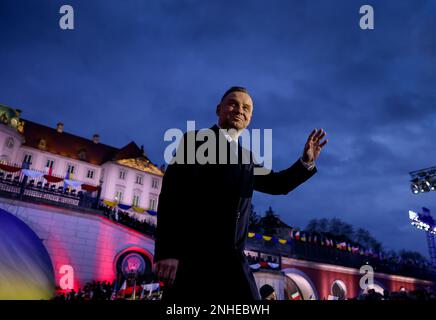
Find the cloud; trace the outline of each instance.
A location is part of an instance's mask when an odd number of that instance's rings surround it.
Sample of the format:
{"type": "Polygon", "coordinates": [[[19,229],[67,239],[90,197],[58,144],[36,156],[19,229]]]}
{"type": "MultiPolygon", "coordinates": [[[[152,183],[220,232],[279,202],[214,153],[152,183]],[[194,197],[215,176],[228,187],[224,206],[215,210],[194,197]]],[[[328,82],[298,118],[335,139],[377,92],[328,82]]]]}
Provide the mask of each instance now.
{"type": "Polygon", "coordinates": [[[76,31],[62,32],[58,27],[60,1],[40,2],[3,0],[0,4],[0,69],[0,102],[22,109],[26,118],[52,126],[58,121],[64,122],[66,131],[90,137],[97,131],[104,143],[122,146],[133,140],[143,145],[153,162],[162,163],[164,147],[163,134],[170,127],[186,128],[186,120],[196,120],[198,127],[211,126],[216,120],[214,109],[223,92],[232,85],[246,85],[253,94],[255,109],[252,128],[273,128],[274,169],[281,169],[290,165],[300,156],[306,137],[314,127],[327,129],[330,141],[318,162],[319,174],[288,196],[273,197],[256,193],[254,202],[258,212],[263,212],[271,205],[290,225],[303,226],[312,218],[337,216],[357,226],[366,227],[387,246],[413,248],[426,254],[426,247],[415,231],[407,229],[407,211],[425,206],[436,209],[435,197],[415,196],[409,191],[408,172],[435,165],[436,151],[433,136],[436,124],[435,61],[436,40],[431,32],[435,26],[434,14],[435,1],[368,1],[375,7],[376,29],[370,32],[361,31],[358,27],[360,1],[227,1],[211,2],[192,0],[128,1],[121,5],[116,1],[70,1],[76,12],[76,31]]]}

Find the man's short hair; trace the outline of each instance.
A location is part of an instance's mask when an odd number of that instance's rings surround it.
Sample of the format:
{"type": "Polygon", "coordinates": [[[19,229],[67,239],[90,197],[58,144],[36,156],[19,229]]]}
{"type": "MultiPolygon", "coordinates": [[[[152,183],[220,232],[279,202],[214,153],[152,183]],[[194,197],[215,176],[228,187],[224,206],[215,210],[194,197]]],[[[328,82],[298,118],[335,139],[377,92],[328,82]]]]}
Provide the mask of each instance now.
{"type": "Polygon", "coordinates": [[[225,92],[221,99],[221,103],[225,98],[226,96],[233,92],[242,92],[248,94],[249,94],[248,90],[245,87],[233,86],[225,92]]]}

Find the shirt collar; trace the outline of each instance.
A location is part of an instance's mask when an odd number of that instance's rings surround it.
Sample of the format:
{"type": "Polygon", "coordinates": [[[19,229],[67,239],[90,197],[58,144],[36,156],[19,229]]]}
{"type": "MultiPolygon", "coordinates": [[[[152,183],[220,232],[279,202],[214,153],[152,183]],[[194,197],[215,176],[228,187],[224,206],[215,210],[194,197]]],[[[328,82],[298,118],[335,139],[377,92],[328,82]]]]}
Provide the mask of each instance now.
{"type": "MultiPolygon", "coordinates": [[[[233,138],[228,134],[226,130],[221,130],[222,129],[218,123],[217,126],[220,130],[224,135],[228,142],[232,142],[233,140],[233,138]]],[[[237,143],[237,140],[236,141],[237,143]]]]}

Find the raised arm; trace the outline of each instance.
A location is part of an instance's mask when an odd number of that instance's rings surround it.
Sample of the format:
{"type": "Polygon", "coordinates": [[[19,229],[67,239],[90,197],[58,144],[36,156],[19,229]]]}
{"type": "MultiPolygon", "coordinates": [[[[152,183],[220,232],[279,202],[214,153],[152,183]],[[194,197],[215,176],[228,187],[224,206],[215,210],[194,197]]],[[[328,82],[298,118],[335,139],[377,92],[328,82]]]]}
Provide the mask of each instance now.
{"type": "Polygon", "coordinates": [[[317,171],[315,164],[316,159],[318,158],[323,147],[327,144],[328,140],[321,142],[321,140],[325,137],[326,133],[323,129],[314,129],[309,136],[305,144],[302,157],[286,170],[276,172],[272,171],[266,175],[256,175],[254,178],[254,189],[260,192],[272,194],[287,194],[298,186],[303,183],[316,173],[317,171]]]}

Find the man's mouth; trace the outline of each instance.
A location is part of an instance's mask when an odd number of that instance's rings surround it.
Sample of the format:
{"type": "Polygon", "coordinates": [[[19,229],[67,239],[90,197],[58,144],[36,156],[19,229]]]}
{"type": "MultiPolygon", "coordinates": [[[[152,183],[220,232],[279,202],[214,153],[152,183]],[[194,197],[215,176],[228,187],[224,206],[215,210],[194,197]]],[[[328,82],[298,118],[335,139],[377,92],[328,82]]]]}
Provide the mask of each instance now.
{"type": "Polygon", "coordinates": [[[244,120],[242,117],[236,116],[231,117],[234,119],[232,120],[241,121],[243,122],[244,120]]]}

